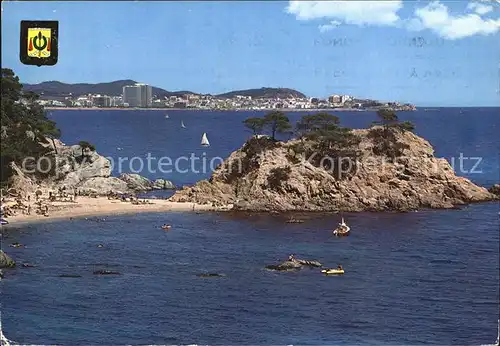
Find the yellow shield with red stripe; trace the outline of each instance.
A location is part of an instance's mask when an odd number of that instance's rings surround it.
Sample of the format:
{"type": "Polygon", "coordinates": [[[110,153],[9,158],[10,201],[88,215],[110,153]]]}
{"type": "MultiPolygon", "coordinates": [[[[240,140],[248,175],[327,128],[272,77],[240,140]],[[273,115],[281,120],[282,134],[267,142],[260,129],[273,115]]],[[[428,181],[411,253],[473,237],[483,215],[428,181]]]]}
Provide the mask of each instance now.
{"type": "Polygon", "coordinates": [[[29,28],[28,31],[27,50],[27,54],[29,57],[44,58],[49,58],[51,54],[51,41],[52,33],[50,28],[29,28]]]}

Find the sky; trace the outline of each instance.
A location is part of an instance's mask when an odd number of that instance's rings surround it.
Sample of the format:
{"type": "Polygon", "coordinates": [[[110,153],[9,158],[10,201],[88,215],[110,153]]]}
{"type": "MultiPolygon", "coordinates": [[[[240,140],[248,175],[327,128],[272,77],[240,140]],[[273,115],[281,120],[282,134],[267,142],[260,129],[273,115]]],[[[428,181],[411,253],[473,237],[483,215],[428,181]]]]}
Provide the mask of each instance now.
{"type": "Polygon", "coordinates": [[[2,67],[12,68],[24,84],[55,80],[68,83],[92,83],[131,79],[172,91],[181,90],[215,94],[240,89],[267,87],[293,88],[311,97],[326,97],[333,94],[345,94],[384,101],[408,102],[422,106],[500,106],[500,0],[478,1],[352,1],[222,1],[188,2],[102,1],[71,2],[54,1],[40,2],[2,1],[1,23],[2,29],[2,67]],[[19,59],[20,20],[59,20],[59,60],[56,66],[24,66],[19,59]]]}

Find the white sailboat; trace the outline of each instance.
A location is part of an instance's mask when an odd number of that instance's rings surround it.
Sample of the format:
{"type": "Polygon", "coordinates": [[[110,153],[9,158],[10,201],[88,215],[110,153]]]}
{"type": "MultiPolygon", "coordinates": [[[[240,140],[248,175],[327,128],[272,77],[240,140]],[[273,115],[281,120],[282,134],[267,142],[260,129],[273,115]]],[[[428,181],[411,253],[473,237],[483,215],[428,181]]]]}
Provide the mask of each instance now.
{"type": "Polygon", "coordinates": [[[206,147],[210,145],[210,144],[207,137],[206,133],[203,133],[201,143],[201,145],[206,147]]]}
{"type": "Polygon", "coordinates": [[[182,128],[186,128],[186,127],[181,119],[181,126],[182,128]]]}
{"type": "Polygon", "coordinates": [[[165,114],[165,119],[169,119],[169,115],[167,114],[165,114]]]}
{"type": "Polygon", "coordinates": [[[345,236],[349,235],[350,231],[350,227],[346,224],[343,217],[342,218],[341,224],[340,222],[338,226],[333,232],[333,234],[336,236],[345,236]]]}

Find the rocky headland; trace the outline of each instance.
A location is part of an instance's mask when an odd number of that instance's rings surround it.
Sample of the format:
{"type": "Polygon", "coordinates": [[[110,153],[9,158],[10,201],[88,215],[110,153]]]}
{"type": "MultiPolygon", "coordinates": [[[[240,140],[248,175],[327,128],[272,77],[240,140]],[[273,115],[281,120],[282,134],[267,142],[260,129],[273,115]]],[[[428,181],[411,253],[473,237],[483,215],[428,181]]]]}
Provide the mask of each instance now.
{"type": "Polygon", "coordinates": [[[350,212],[373,211],[409,211],[424,208],[450,208],[474,202],[488,201],[498,199],[498,189],[489,191],[456,174],[446,159],[435,157],[433,148],[428,141],[409,131],[376,126],[369,129],[351,130],[347,144],[324,144],[308,137],[281,143],[265,137],[253,136],[243,147],[231,154],[213,173],[209,180],[204,180],[178,191],[171,197],[170,201],[217,205],[231,205],[233,210],[260,211],[346,211],[350,212]],[[346,158],[350,160],[338,161],[346,158]]]}
{"type": "Polygon", "coordinates": [[[77,191],[81,195],[134,194],[151,190],[170,189],[176,189],[175,185],[166,179],[157,179],[152,181],[138,174],[124,173],[117,177],[111,176],[112,170],[111,161],[94,150],[82,150],[81,145],[67,145],[57,140],[45,143],[48,150],[54,150],[50,153],[52,170],[49,177],[42,180],[36,178],[14,164],[11,164],[15,174],[12,178],[11,187],[20,192],[28,192],[40,188],[45,188],[53,190],[63,189],[69,192],[77,191]]]}

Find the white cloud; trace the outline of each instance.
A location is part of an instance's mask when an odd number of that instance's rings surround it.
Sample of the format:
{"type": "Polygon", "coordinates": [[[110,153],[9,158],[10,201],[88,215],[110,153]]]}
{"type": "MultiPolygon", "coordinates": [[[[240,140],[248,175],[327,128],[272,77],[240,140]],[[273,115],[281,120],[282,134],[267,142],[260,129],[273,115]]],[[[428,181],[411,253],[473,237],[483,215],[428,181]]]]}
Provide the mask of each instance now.
{"type": "Polygon", "coordinates": [[[489,5],[484,5],[486,4],[475,2],[470,2],[467,7],[468,10],[471,10],[475,12],[480,15],[483,15],[488,13],[492,11],[493,9],[493,7],[489,5]]]}
{"type": "Polygon", "coordinates": [[[408,18],[400,18],[398,12],[403,6],[402,0],[386,1],[382,0],[368,1],[346,0],[342,1],[290,1],[286,11],[291,14],[295,15],[298,20],[329,20],[326,24],[318,25],[320,32],[326,32],[335,28],[342,24],[347,24],[361,26],[400,26],[412,31],[431,30],[441,37],[452,40],[478,35],[488,35],[497,33],[500,29],[500,19],[484,18],[486,14],[493,12],[495,3],[500,3],[500,0],[477,0],[470,2],[467,6],[465,13],[458,15],[450,15],[448,7],[442,4],[438,0],[430,2],[425,6],[416,9],[413,15],[408,18]]]}
{"type": "Polygon", "coordinates": [[[438,1],[434,1],[424,7],[415,10],[415,17],[420,23],[422,29],[428,29],[433,31],[440,36],[446,39],[455,40],[480,34],[485,35],[493,34],[500,30],[500,19],[487,19],[483,18],[477,13],[458,16],[450,15],[447,7],[438,1]]]}
{"type": "Polygon", "coordinates": [[[342,23],[338,21],[334,20],[335,21],[331,21],[329,24],[321,25],[319,27],[320,32],[326,32],[331,30],[341,25],[342,23]]]}
{"type": "Polygon", "coordinates": [[[389,1],[364,1],[349,0],[345,1],[290,1],[287,8],[287,12],[295,15],[298,20],[327,19],[331,19],[341,23],[357,25],[394,25],[400,20],[397,12],[401,9],[403,5],[401,0],[389,1]]]}

